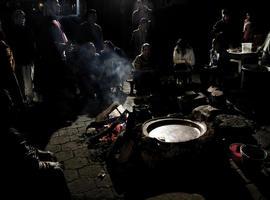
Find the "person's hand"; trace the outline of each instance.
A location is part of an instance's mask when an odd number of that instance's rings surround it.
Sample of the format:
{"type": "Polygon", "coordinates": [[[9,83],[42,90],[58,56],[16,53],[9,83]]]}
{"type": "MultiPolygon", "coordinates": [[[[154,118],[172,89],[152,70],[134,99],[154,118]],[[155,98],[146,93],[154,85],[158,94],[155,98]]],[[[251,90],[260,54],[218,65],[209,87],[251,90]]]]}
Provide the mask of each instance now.
{"type": "Polygon", "coordinates": [[[59,162],[46,162],[49,166],[50,168],[57,169],[63,169],[63,164],[59,162]]]}
{"type": "Polygon", "coordinates": [[[39,164],[39,168],[40,170],[44,170],[55,169],[53,170],[57,169],[61,169],[61,170],[63,169],[63,165],[59,162],[52,162],[48,161],[44,162],[45,161],[40,161],[39,164]]]}
{"type": "Polygon", "coordinates": [[[57,159],[53,152],[49,151],[45,151],[41,150],[38,149],[38,155],[40,160],[43,161],[51,161],[56,162],[57,160],[57,159]]]}

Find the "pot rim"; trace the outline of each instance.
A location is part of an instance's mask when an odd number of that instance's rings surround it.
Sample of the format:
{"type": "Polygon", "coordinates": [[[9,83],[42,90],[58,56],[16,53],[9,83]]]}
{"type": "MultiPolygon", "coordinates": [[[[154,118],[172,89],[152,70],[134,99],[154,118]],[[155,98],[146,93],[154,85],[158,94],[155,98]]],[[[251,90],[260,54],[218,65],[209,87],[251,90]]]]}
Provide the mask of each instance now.
{"type": "MultiPolygon", "coordinates": [[[[160,122],[173,121],[184,122],[188,124],[192,124],[195,125],[196,128],[200,129],[200,135],[197,139],[204,135],[207,131],[207,127],[206,123],[197,121],[190,120],[190,119],[177,118],[165,117],[158,117],[160,118],[155,118],[148,120],[142,124],[142,132],[144,136],[149,137],[149,132],[151,132],[147,129],[152,128],[150,127],[154,125],[153,124],[160,122]]],[[[160,140],[156,138],[151,138],[157,140],[161,143],[167,144],[171,144],[184,143],[182,142],[168,142],[161,140],[160,140]]],[[[185,141],[187,142],[191,141],[190,139],[189,141],[185,141]]]]}
{"type": "Polygon", "coordinates": [[[246,158],[250,160],[257,161],[262,161],[266,159],[268,155],[267,151],[266,151],[262,148],[256,145],[244,144],[243,143],[240,147],[240,152],[243,158],[246,158]],[[246,154],[243,150],[243,148],[245,148],[246,147],[250,147],[257,148],[257,149],[262,151],[263,153],[263,157],[261,158],[253,158],[246,154]]]}

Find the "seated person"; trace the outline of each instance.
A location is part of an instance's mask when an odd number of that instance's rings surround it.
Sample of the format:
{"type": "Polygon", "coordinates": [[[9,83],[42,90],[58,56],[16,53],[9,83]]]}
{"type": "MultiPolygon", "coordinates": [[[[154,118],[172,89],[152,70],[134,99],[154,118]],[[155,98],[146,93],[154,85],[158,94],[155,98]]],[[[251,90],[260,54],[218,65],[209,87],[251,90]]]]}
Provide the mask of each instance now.
{"type": "Polygon", "coordinates": [[[51,152],[42,151],[30,144],[28,142],[22,133],[12,127],[13,116],[16,111],[14,113],[14,109],[12,98],[7,90],[0,89],[0,114],[2,138],[4,142],[1,146],[3,154],[3,160],[5,164],[1,167],[8,176],[4,176],[4,192],[7,192],[10,199],[17,199],[15,195],[20,195],[20,198],[31,199],[48,199],[53,198],[70,200],[70,194],[66,184],[63,172],[61,168],[61,164],[57,162],[54,156],[51,152]],[[7,191],[12,191],[11,193],[7,191]]]}
{"type": "Polygon", "coordinates": [[[223,86],[224,82],[224,73],[227,74],[231,71],[230,67],[233,63],[230,62],[230,57],[227,51],[226,46],[226,42],[224,42],[224,38],[223,34],[218,34],[212,41],[212,48],[210,51],[210,60],[209,67],[210,67],[208,71],[210,72],[210,84],[213,84],[217,86],[223,86]]]}
{"type": "Polygon", "coordinates": [[[77,79],[78,77],[78,83],[80,91],[81,96],[86,99],[90,97],[93,97],[96,92],[99,83],[101,78],[100,61],[100,56],[97,52],[96,54],[96,49],[94,43],[90,42],[88,42],[81,45],[78,54],[77,64],[78,68],[77,79]]]}
{"type": "Polygon", "coordinates": [[[260,69],[260,66],[270,66],[270,31],[267,35],[263,44],[257,48],[257,51],[256,51],[258,55],[257,55],[259,58],[259,63],[254,63],[256,64],[251,63],[245,64],[245,67],[248,68],[254,68],[254,69],[259,67],[260,69]]]}
{"type": "Polygon", "coordinates": [[[137,29],[135,29],[132,33],[130,45],[131,55],[132,59],[133,58],[140,53],[141,47],[143,44],[148,42],[150,36],[149,33],[149,21],[145,18],[141,18],[137,29]]]}
{"type": "Polygon", "coordinates": [[[178,39],[178,40],[174,49],[173,56],[173,61],[175,73],[176,78],[177,82],[180,81],[184,84],[187,84],[188,80],[190,83],[191,79],[191,72],[192,68],[195,64],[195,57],[193,49],[188,43],[188,42],[182,39],[178,39]]]}
{"type": "Polygon", "coordinates": [[[7,174],[7,176],[2,176],[4,183],[2,190],[5,194],[1,193],[4,196],[8,195],[8,199],[17,199],[17,195],[23,199],[48,199],[52,198],[59,199],[71,199],[69,191],[67,187],[60,163],[56,162],[55,158],[51,152],[42,151],[31,145],[28,142],[22,133],[13,128],[18,119],[17,116],[24,105],[22,99],[21,90],[20,92],[17,79],[14,72],[15,64],[10,48],[5,43],[3,33],[1,30],[1,20],[0,22],[0,64],[2,64],[0,70],[0,126],[2,143],[1,148],[3,164],[2,167],[3,172],[7,174]]]}
{"type": "Polygon", "coordinates": [[[151,47],[149,43],[144,43],[141,47],[141,53],[138,55],[137,55],[132,64],[133,64],[134,70],[133,76],[134,78],[135,86],[137,93],[138,94],[146,90],[149,90],[153,85],[153,63],[151,59],[151,47]]]}

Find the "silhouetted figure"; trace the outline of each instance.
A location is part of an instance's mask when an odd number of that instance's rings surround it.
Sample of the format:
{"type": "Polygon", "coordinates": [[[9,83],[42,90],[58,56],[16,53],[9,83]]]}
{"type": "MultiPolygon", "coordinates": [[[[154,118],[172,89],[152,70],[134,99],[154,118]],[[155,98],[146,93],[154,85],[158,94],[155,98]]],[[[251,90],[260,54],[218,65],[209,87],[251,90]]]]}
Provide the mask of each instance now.
{"type": "Polygon", "coordinates": [[[137,29],[133,31],[131,39],[131,45],[132,57],[134,57],[139,54],[141,50],[141,46],[145,43],[148,42],[148,27],[149,23],[147,19],[145,18],[141,18],[140,23],[137,29]]]}
{"type": "Polygon", "coordinates": [[[66,55],[66,51],[70,44],[58,20],[58,16],[60,12],[60,5],[58,0],[47,0],[44,4],[44,15],[42,19],[38,34],[37,42],[38,56],[38,63],[35,70],[36,74],[35,78],[36,82],[35,86],[37,86],[38,91],[42,96],[44,105],[46,105],[55,114],[51,117],[56,117],[57,115],[55,111],[59,111],[59,117],[64,118],[68,115],[66,114],[72,112],[72,105],[75,98],[75,93],[76,89],[74,85],[74,75],[71,68],[67,63],[66,55]]]}
{"type": "Polygon", "coordinates": [[[182,39],[178,39],[178,40],[174,49],[173,54],[173,60],[175,75],[177,83],[180,82],[185,85],[191,82],[191,73],[192,69],[195,64],[195,57],[193,49],[188,43],[186,40],[182,39]]]}
{"type": "Polygon", "coordinates": [[[136,94],[139,95],[143,94],[148,91],[151,90],[154,85],[154,69],[153,62],[151,59],[151,48],[150,44],[146,43],[144,43],[141,47],[141,53],[138,55],[136,57],[133,62],[134,72],[133,71],[133,76],[135,84],[136,94]]]}
{"type": "Polygon", "coordinates": [[[245,16],[244,22],[243,25],[243,36],[242,41],[245,42],[253,42],[254,27],[253,27],[254,25],[252,21],[250,13],[247,12],[245,16]]]}
{"type": "Polygon", "coordinates": [[[137,0],[137,8],[133,11],[132,16],[132,27],[134,28],[138,27],[139,23],[140,25],[140,21],[143,17],[144,18],[147,20],[151,20],[151,16],[152,10],[146,5],[141,1],[143,0],[137,0]]]}
{"type": "Polygon", "coordinates": [[[15,10],[12,16],[12,20],[13,22],[11,28],[7,31],[8,42],[14,54],[15,59],[16,63],[16,69],[15,71],[24,97],[27,102],[31,102],[33,99],[33,79],[32,81],[34,67],[33,62],[34,61],[35,47],[33,39],[33,35],[30,30],[30,28],[26,26],[26,16],[23,10],[15,10]]]}
{"type": "Polygon", "coordinates": [[[2,29],[1,22],[0,20],[0,89],[7,90],[9,91],[9,95],[13,98],[14,107],[16,107],[16,109],[20,109],[24,106],[24,102],[21,90],[19,86],[17,78],[15,72],[15,62],[12,51],[6,43],[4,33],[2,29]]]}
{"type": "Polygon", "coordinates": [[[222,9],[221,12],[221,19],[217,21],[213,27],[212,31],[213,37],[214,39],[217,35],[222,34],[225,41],[226,47],[227,48],[228,48],[233,45],[234,41],[234,37],[235,37],[233,32],[234,28],[231,21],[231,16],[230,12],[226,9],[222,9]]]}
{"type": "Polygon", "coordinates": [[[85,17],[86,19],[87,20],[80,25],[81,38],[79,38],[80,43],[93,42],[97,50],[97,52],[100,52],[103,48],[103,34],[101,26],[100,26],[96,23],[97,21],[97,15],[96,10],[92,9],[90,9],[87,13],[85,17]]]}
{"type": "Polygon", "coordinates": [[[69,200],[71,199],[69,191],[67,187],[63,172],[61,168],[61,164],[57,162],[55,156],[51,152],[38,149],[29,143],[22,133],[12,127],[14,115],[17,115],[13,104],[13,100],[8,90],[0,89],[0,121],[1,137],[4,142],[1,144],[2,160],[5,164],[1,168],[6,175],[1,180],[6,183],[2,186],[2,191],[1,195],[5,196],[5,198],[14,199],[22,198],[31,200],[38,199],[44,200],[53,198],[56,199],[62,199],[69,200]]]}
{"type": "Polygon", "coordinates": [[[100,66],[100,56],[96,51],[95,45],[91,42],[89,42],[80,46],[79,55],[77,61],[78,71],[79,69],[78,74],[80,94],[81,94],[83,98],[87,98],[92,97],[94,96],[99,87],[100,79],[101,81],[102,70],[100,66]]]}

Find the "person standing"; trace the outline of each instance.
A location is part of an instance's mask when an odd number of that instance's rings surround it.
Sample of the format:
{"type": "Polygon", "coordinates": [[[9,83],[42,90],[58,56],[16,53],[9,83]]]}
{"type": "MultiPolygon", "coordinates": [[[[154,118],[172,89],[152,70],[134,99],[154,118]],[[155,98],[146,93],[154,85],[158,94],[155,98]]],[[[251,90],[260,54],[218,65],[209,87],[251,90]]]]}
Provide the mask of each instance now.
{"type": "Polygon", "coordinates": [[[141,51],[141,47],[143,44],[148,42],[149,33],[148,32],[148,20],[146,18],[142,18],[140,21],[140,23],[137,29],[133,31],[131,39],[131,53],[132,57],[133,57],[137,56],[140,52],[141,51]]]}
{"type": "Polygon", "coordinates": [[[176,45],[173,52],[173,61],[175,73],[176,78],[177,82],[180,81],[184,84],[186,84],[189,82],[191,82],[191,74],[192,68],[195,64],[195,57],[193,49],[188,43],[186,40],[180,38],[180,39],[177,40],[176,45]]]}
{"type": "Polygon", "coordinates": [[[149,90],[151,91],[155,85],[154,72],[154,66],[153,61],[151,57],[151,45],[148,43],[144,43],[141,47],[141,54],[137,55],[132,64],[134,69],[133,76],[134,81],[137,95],[143,94],[149,90]]]}
{"type": "Polygon", "coordinates": [[[225,41],[226,47],[227,48],[228,48],[234,45],[234,36],[235,38],[233,31],[234,29],[231,20],[231,16],[230,12],[226,9],[222,9],[221,14],[221,19],[216,22],[212,29],[213,38],[215,38],[219,35],[222,34],[225,41]]]}
{"type": "Polygon", "coordinates": [[[103,32],[101,26],[100,26],[96,23],[97,21],[97,14],[95,9],[90,9],[87,13],[85,19],[87,20],[80,25],[81,39],[79,39],[82,44],[89,42],[93,42],[96,48],[98,53],[102,50],[103,50],[103,32]]]}
{"type": "Polygon", "coordinates": [[[52,112],[54,117],[58,120],[63,120],[67,118],[69,113],[70,115],[74,108],[74,101],[76,98],[76,86],[72,69],[70,65],[68,65],[68,60],[66,54],[67,51],[70,46],[70,43],[67,38],[58,19],[60,14],[61,7],[58,0],[46,0],[44,4],[43,17],[41,20],[37,39],[38,59],[38,68],[36,65],[36,74],[35,76],[36,80],[35,85],[38,91],[41,96],[41,102],[46,106],[48,112],[52,112]]]}
{"type": "Polygon", "coordinates": [[[24,106],[24,101],[22,93],[20,88],[18,82],[15,72],[15,62],[14,58],[13,53],[10,47],[7,45],[4,32],[2,29],[1,20],[0,21],[0,89],[3,90],[8,91],[10,96],[13,100],[13,106],[17,108],[15,109],[21,110],[24,106]]]}
{"type": "Polygon", "coordinates": [[[137,8],[133,11],[132,16],[132,27],[134,28],[138,27],[139,23],[140,25],[140,20],[143,18],[147,19],[148,21],[151,20],[151,16],[152,10],[146,5],[141,1],[143,0],[137,0],[137,8]]]}
{"type": "Polygon", "coordinates": [[[245,16],[243,27],[243,36],[242,41],[245,42],[253,42],[253,24],[251,20],[251,17],[250,13],[247,12],[245,16]]]}
{"type": "Polygon", "coordinates": [[[8,42],[13,52],[16,63],[16,68],[15,72],[19,82],[20,87],[26,102],[30,103],[33,99],[33,73],[34,67],[33,63],[34,59],[35,45],[33,39],[33,35],[30,30],[26,25],[26,15],[23,10],[17,9],[19,10],[15,10],[12,16],[12,24],[11,28],[8,32],[7,36],[8,42]]]}

